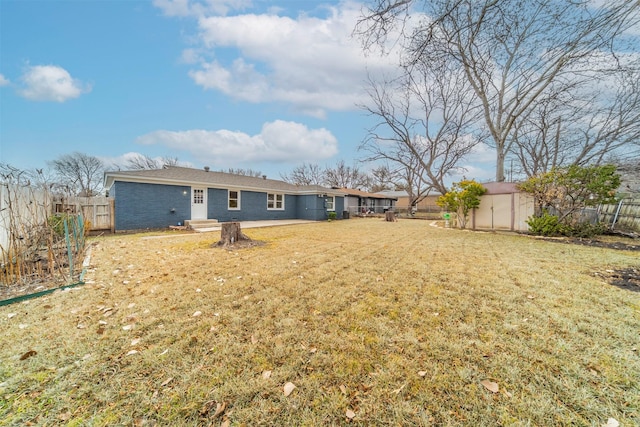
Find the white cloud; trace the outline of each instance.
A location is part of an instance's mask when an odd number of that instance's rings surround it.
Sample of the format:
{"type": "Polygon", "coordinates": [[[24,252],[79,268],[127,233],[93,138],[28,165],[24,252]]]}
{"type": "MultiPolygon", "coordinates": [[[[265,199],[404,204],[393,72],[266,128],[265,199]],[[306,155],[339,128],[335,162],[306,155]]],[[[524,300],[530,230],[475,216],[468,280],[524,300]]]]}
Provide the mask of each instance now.
{"type": "Polygon", "coordinates": [[[203,162],[225,167],[230,164],[236,164],[244,162],[294,162],[315,161],[329,158],[337,153],[337,141],[330,131],[323,128],[319,129],[310,129],[304,125],[299,123],[278,120],[264,124],[260,133],[252,136],[242,132],[225,130],[194,130],[178,131],[158,130],[139,137],[135,142],[145,145],[162,145],[172,149],[186,151],[203,162]]]}
{"type": "Polygon", "coordinates": [[[36,101],[50,101],[63,102],[69,99],[77,98],[82,94],[90,91],[91,87],[74,78],[64,69],[60,67],[52,65],[39,66],[30,66],[21,78],[24,87],[18,92],[25,98],[36,101]]]}
{"type": "Polygon", "coordinates": [[[324,17],[301,15],[295,18],[270,14],[246,14],[230,16],[203,16],[198,19],[198,51],[201,55],[195,56],[193,48],[186,49],[183,58],[199,60],[199,66],[189,72],[190,77],[203,88],[218,91],[232,98],[253,103],[282,102],[293,106],[295,110],[322,118],[328,110],[343,111],[357,109],[356,105],[365,102],[364,84],[367,72],[375,73],[383,70],[388,73],[395,69],[388,57],[365,56],[358,40],[352,38],[351,34],[360,15],[360,4],[343,3],[336,7],[326,7],[324,17]],[[236,51],[236,57],[230,59],[225,55],[236,51]]]}
{"type": "Polygon", "coordinates": [[[0,87],[8,85],[11,82],[6,78],[5,78],[3,74],[0,74],[0,87]]]}
{"type": "Polygon", "coordinates": [[[170,16],[201,16],[209,14],[225,15],[231,11],[245,8],[251,6],[251,0],[206,0],[202,1],[182,0],[153,0],[154,5],[162,10],[165,15],[170,16]]]}

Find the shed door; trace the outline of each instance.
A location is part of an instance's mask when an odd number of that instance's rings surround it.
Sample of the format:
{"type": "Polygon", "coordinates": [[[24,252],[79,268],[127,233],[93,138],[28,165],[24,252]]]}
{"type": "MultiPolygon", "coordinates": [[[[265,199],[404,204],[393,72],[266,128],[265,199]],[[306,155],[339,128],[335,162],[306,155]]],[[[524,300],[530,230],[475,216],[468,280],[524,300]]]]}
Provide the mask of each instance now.
{"type": "Polygon", "coordinates": [[[191,220],[203,219],[207,219],[207,192],[205,188],[200,188],[192,187],[191,192],[191,220]]]}

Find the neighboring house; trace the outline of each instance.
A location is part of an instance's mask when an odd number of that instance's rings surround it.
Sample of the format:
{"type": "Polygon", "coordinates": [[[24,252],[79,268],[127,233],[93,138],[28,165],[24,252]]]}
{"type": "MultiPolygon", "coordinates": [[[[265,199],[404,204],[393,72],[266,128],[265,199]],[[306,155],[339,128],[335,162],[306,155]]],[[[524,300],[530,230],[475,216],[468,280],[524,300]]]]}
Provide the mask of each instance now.
{"type": "Polygon", "coordinates": [[[397,198],[377,193],[370,193],[354,189],[342,188],[338,190],[345,194],[344,209],[352,215],[371,213],[383,213],[394,208],[397,198]]]}
{"type": "Polygon", "coordinates": [[[517,183],[499,182],[481,184],[488,190],[481,198],[479,208],[473,210],[469,215],[469,228],[484,230],[499,230],[520,231],[524,232],[528,231],[527,219],[534,214],[534,201],[532,195],[517,190],[517,183]]]}
{"type": "MultiPolygon", "coordinates": [[[[433,191],[418,203],[416,207],[418,211],[434,212],[438,212],[442,209],[437,205],[436,201],[441,195],[439,192],[433,191]]],[[[384,191],[377,193],[389,197],[397,199],[396,208],[403,211],[408,210],[410,206],[408,192],[404,191],[384,191]]]]}
{"type": "Polygon", "coordinates": [[[172,166],[161,169],[105,172],[105,186],[108,190],[109,197],[114,199],[115,231],[168,227],[172,225],[184,224],[186,220],[217,220],[221,222],[235,221],[292,219],[323,220],[328,218],[328,212],[335,211],[338,218],[342,218],[344,206],[344,195],[341,191],[315,186],[297,186],[278,180],[210,171],[206,166],[203,170],[172,166]]]}
{"type": "Polygon", "coordinates": [[[619,193],[630,197],[636,197],[640,196],[640,162],[636,161],[630,161],[617,166],[617,172],[621,177],[621,184],[618,190],[619,193]]]}

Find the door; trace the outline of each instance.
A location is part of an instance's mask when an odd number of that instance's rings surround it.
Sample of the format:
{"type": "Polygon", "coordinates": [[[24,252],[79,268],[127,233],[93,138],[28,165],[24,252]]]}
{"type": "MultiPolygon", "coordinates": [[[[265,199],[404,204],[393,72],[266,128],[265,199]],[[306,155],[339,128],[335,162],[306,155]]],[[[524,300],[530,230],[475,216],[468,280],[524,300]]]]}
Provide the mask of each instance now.
{"type": "Polygon", "coordinates": [[[191,192],[191,219],[194,220],[203,219],[207,219],[207,193],[206,189],[202,188],[198,188],[192,187],[191,192]]]}

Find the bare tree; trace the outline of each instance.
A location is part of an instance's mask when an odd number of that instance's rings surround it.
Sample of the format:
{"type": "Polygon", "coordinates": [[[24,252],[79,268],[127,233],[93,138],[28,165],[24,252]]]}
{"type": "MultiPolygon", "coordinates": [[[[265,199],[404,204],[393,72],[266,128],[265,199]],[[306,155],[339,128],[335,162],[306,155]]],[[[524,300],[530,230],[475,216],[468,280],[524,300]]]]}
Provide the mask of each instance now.
{"type": "MultiPolygon", "coordinates": [[[[552,86],[575,85],[576,81],[586,82],[596,77],[596,72],[584,73],[579,70],[592,70],[602,64],[618,64],[616,52],[622,42],[629,41],[624,32],[639,22],[640,10],[637,1],[611,0],[596,8],[595,2],[583,1],[560,2],[553,0],[525,1],[521,0],[377,0],[355,30],[363,39],[365,49],[386,42],[398,27],[406,54],[405,60],[407,64],[428,60],[438,64],[443,61],[463,71],[465,76],[483,109],[483,120],[496,150],[496,180],[504,181],[505,160],[514,140],[513,136],[517,120],[529,116],[552,86]],[[416,4],[424,5],[422,20],[416,24],[408,19],[416,4]]],[[[631,41],[627,49],[637,50],[631,41]]]]}
{"type": "Polygon", "coordinates": [[[318,164],[308,163],[303,163],[303,164],[295,168],[288,174],[281,174],[281,179],[291,184],[298,185],[322,185],[324,182],[324,171],[318,164]]]}
{"type": "Polygon", "coordinates": [[[395,164],[413,193],[412,199],[418,200],[434,188],[442,194],[447,192],[445,178],[450,174],[459,170],[461,162],[479,142],[478,138],[470,133],[479,111],[468,96],[470,89],[462,73],[443,64],[437,68],[421,62],[413,65],[400,80],[377,83],[371,80],[369,92],[371,103],[361,107],[372,116],[378,119],[378,123],[370,130],[360,149],[368,154],[365,160],[372,161],[382,160],[395,164]]]}
{"type": "MultiPolygon", "coordinates": [[[[250,169],[234,168],[230,168],[225,172],[231,174],[247,176],[254,177],[262,177],[263,175],[261,171],[254,170],[249,168],[250,169]]],[[[221,171],[224,172],[226,171],[221,171]]]]}
{"type": "Polygon", "coordinates": [[[337,163],[335,167],[326,167],[324,173],[324,184],[331,187],[340,188],[363,189],[369,189],[370,183],[370,179],[367,174],[360,171],[358,167],[354,166],[349,166],[342,160],[337,163]]]}
{"type": "Polygon", "coordinates": [[[98,194],[102,188],[102,183],[104,171],[104,164],[99,158],[78,152],[64,155],[48,163],[55,172],[60,183],[68,188],[70,192],[76,195],[91,196],[98,194]]]}
{"type": "Polygon", "coordinates": [[[559,167],[597,165],[609,162],[612,156],[619,158],[637,156],[640,138],[640,73],[636,70],[621,70],[613,74],[609,73],[605,84],[591,82],[588,88],[581,88],[581,90],[561,93],[550,92],[550,95],[540,100],[528,116],[522,118],[515,123],[513,137],[513,153],[526,176],[530,177],[559,167]]]}
{"type": "Polygon", "coordinates": [[[129,170],[144,170],[161,169],[165,167],[172,166],[178,166],[179,162],[177,157],[171,157],[153,158],[146,155],[136,154],[135,156],[128,158],[126,163],[125,168],[129,170]]]}
{"type": "Polygon", "coordinates": [[[370,175],[370,191],[374,193],[389,190],[395,190],[399,186],[398,182],[400,177],[397,172],[391,169],[388,164],[383,164],[371,170],[370,175]]]}

